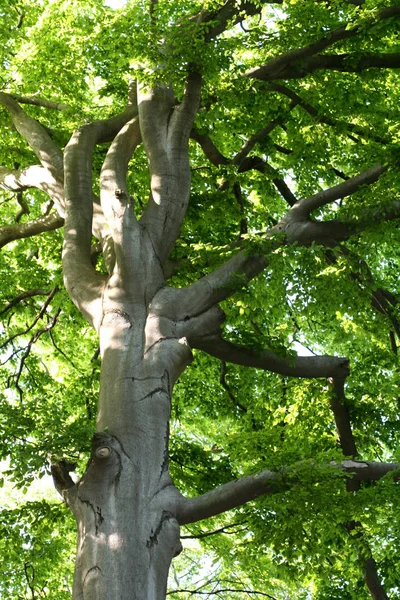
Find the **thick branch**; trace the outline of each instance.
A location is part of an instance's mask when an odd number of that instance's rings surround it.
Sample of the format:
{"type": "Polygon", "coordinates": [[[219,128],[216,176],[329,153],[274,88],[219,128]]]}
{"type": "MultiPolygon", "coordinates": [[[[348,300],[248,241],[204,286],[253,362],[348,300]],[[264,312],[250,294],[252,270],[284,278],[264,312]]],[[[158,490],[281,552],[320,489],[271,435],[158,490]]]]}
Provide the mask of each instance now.
{"type": "Polygon", "coordinates": [[[358,454],[358,452],[352,430],[349,411],[347,406],[347,402],[344,389],[345,381],[345,377],[333,377],[333,387],[330,399],[330,404],[334,417],[341,448],[345,456],[355,458],[358,454]]]}
{"type": "MultiPolygon", "coordinates": [[[[54,202],[60,216],[65,217],[63,154],[39,122],[28,116],[10,95],[0,93],[0,103],[8,109],[17,130],[33,149],[43,166],[42,171],[39,166],[33,166],[23,170],[19,173],[11,170],[5,171],[3,167],[0,176],[3,180],[3,188],[8,189],[14,188],[23,189],[27,187],[36,187],[47,193],[54,202]]],[[[48,219],[40,219],[33,222],[33,227],[25,227],[21,230],[17,229],[4,231],[4,237],[0,232],[0,241],[3,237],[4,242],[0,242],[3,245],[9,241],[23,237],[28,237],[49,229],[53,229],[62,226],[63,222],[55,216],[48,219]]],[[[107,121],[108,125],[104,127],[100,141],[110,141],[125,122],[120,116],[107,121]]],[[[93,232],[101,241],[105,223],[104,217],[96,199],[92,197],[94,204],[93,232]]],[[[124,112],[122,117],[128,119],[134,111],[135,107],[130,107],[126,116],[124,112]]]]}
{"type": "Polygon", "coordinates": [[[195,140],[201,147],[205,155],[211,163],[215,166],[230,164],[231,160],[227,158],[220,152],[211,139],[207,134],[203,134],[199,132],[193,127],[190,135],[191,139],[195,140]]]}
{"type": "Polygon", "coordinates": [[[30,97],[20,96],[16,94],[10,93],[9,95],[15,100],[19,103],[43,107],[57,110],[62,111],[72,108],[68,105],[45,99],[36,97],[30,97]]]}
{"type": "Polygon", "coordinates": [[[304,77],[310,73],[319,70],[337,70],[343,72],[359,72],[366,69],[373,68],[388,68],[395,69],[400,68],[400,53],[388,53],[390,54],[370,55],[366,55],[360,58],[359,56],[350,54],[332,55],[325,55],[317,56],[298,62],[293,65],[288,65],[284,70],[280,71],[278,76],[274,76],[258,77],[261,79],[271,80],[278,79],[295,79],[304,77]]]}
{"type": "Polygon", "coordinates": [[[257,275],[264,270],[268,263],[266,259],[260,255],[250,255],[242,251],[231,258],[224,264],[208,275],[200,279],[188,287],[178,291],[181,293],[181,304],[190,316],[200,314],[217,304],[245,286],[257,275]]]}
{"type": "Polygon", "coordinates": [[[177,107],[171,88],[160,86],[147,93],[140,93],[139,102],[139,110],[140,126],[145,148],[149,161],[151,180],[151,196],[141,221],[151,235],[155,250],[162,265],[168,257],[180,232],[181,225],[188,205],[190,188],[190,170],[188,148],[188,140],[200,100],[201,78],[199,74],[193,73],[188,76],[183,102],[177,107]]]}
{"type": "MultiPolygon", "coordinates": [[[[138,227],[127,185],[126,177],[129,161],[134,151],[141,140],[138,116],[127,123],[115,137],[108,152],[100,173],[101,203],[104,214],[110,226],[114,243],[117,261],[120,269],[124,269],[123,263],[127,260],[131,262],[133,258],[134,246],[134,241],[137,236],[138,227]]],[[[125,280],[129,281],[129,273],[126,273],[125,280]]]]}
{"type": "Polygon", "coordinates": [[[4,167],[0,167],[0,188],[8,191],[15,192],[23,191],[30,188],[36,188],[46,193],[56,204],[62,217],[63,191],[62,184],[59,178],[56,180],[48,169],[38,165],[34,165],[21,170],[14,170],[4,167]]]}
{"type": "Polygon", "coordinates": [[[291,358],[281,358],[274,353],[268,350],[258,351],[230,342],[216,336],[209,336],[192,343],[193,347],[200,349],[222,360],[248,367],[252,367],[281,374],[281,375],[305,378],[310,378],[345,377],[349,371],[348,360],[345,358],[329,356],[299,356],[291,358]]]}
{"type": "Polygon", "coordinates": [[[311,212],[328,204],[357,192],[360,187],[366,185],[370,185],[378,180],[378,179],[388,168],[378,163],[365,171],[349,179],[342,183],[309,197],[301,199],[294,205],[289,214],[295,215],[296,219],[306,218],[310,216],[311,212]]]}
{"type": "Polygon", "coordinates": [[[269,4],[282,4],[282,0],[261,0],[256,3],[244,1],[238,2],[234,0],[227,0],[223,6],[216,11],[203,10],[189,18],[189,22],[195,23],[197,27],[206,23],[212,22],[213,26],[208,28],[204,38],[207,43],[225,31],[228,25],[231,27],[244,20],[246,17],[255,15],[260,13],[264,5],[269,4]]]}
{"type": "Polygon", "coordinates": [[[302,61],[299,61],[292,65],[288,65],[280,70],[279,73],[261,71],[251,75],[259,79],[271,81],[278,79],[295,79],[302,78],[311,73],[318,70],[337,70],[343,72],[359,72],[366,69],[373,68],[390,68],[395,69],[400,68],[400,53],[389,53],[377,55],[366,55],[360,58],[359,56],[350,54],[332,55],[324,55],[312,57],[302,61]]]}
{"type": "MultiPolygon", "coordinates": [[[[373,600],[389,600],[389,597],[386,593],[382,585],[378,572],[377,565],[373,557],[369,556],[365,561],[364,557],[363,571],[364,579],[373,600]]],[[[361,561],[363,558],[361,556],[361,561]]]]}
{"type": "Polygon", "coordinates": [[[67,505],[73,510],[77,494],[77,486],[69,474],[74,469],[76,465],[72,464],[65,460],[60,460],[62,461],[51,463],[51,473],[54,485],[56,489],[67,505]]]}
{"type": "Polygon", "coordinates": [[[379,210],[362,215],[356,220],[347,222],[337,219],[326,221],[314,221],[308,218],[309,211],[346,194],[355,192],[361,184],[373,183],[385,169],[380,164],[364,173],[312,197],[298,201],[278,224],[273,227],[260,238],[260,253],[251,254],[241,251],[211,273],[186,288],[179,290],[182,305],[190,316],[202,313],[241,289],[266,268],[268,262],[266,257],[269,252],[283,245],[296,243],[300,245],[307,246],[315,242],[331,247],[368,227],[372,223],[400,218],[400,203],[396,201],[383,211],[379,210]]]}
{"type": "Polygon", "coordinates": [[[17,130],[30,146],[44,167],[48,169],[53,176],[55,180],[61,182],[63,169],[63,155],[61,150],[53,141],[40,123],[26,114],[16,101],[9,95],[4,93],[0,93],[0,104],[4,106],[8,111],[17,130]]]}
{"type": "MultiPolygon", "coordinates": [[[[288,51],[272,59],[265,64],[249,71],[244,74],[248,77],[254,77],[263,80],[270,80],[283,78],[287,77],[286,72],[292,68],[293,70],[296,65],[322,51],[336,43],[357,36],[362,30],[361,25],[366,25],[365,21],[354,27],[349,27],[349,24],[343,25],[326,36],[315,42],[303,47],[288,51]]],[[[378,12],[370,26],[383,20],[400,15],[400,5],[386,8],[378,12]]]]}
{"type": "Polygon", "coordinates": [[[97,121],[83,126],[75,132],[65,150],[65,193],[66,215],[64,234],[63,267],[65,285],[71,297],[80,310],[95,327],[100,326],[96,319],[100,317],[100,313],[97,309],[100,302],[105,278],[95,271],[91,261],[91,243],[93,212],[92,173],[92,158],[93,150],[96,144],[112,140],[119,131],[135,114],[135,107],[129,106],[123,113],[107,120],[97,121]]]}
{"type": "Polygon", "coordinates": [[[0,227],[0,248],[13,241],[18,239],[29,238],[47,231],[51,231],[63,227],[64,221],[58,214],[54,213],[43,217],[41,217],[28,223],[20,223],[11,225],[7,225],[0,227]]]}
{"type": "MultiPolygon", "coordinates": [[[[193,498],[183,499],[179,508],[177,518],[180,524],[184,525],[217,515],[242,505],[262,495],[280,493],[294,486],[301,484],[301,478],[291,475],[289,468],[285,471],[279,473],[266,470],[256,475],[241,478],[223,485],[203,495],[193,498]]],[[[377,481],[389,473],[400,469],[400,463],[385,463],[352,461],[348,460],[337,463],[333,462],[328,465],[324,465],[324,469],[331,468],[333,472],[337,471],[342,472],[344,476],[353,478],[358,481],[377,481]]]]}

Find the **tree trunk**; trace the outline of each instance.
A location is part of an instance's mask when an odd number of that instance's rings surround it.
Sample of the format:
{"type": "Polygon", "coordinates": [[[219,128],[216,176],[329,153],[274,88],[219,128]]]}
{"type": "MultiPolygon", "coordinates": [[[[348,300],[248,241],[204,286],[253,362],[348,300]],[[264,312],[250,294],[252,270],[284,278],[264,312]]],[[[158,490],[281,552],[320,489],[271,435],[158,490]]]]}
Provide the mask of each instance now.
{"type": "Polygon", "coordinates": [[[159,331],[157,317],[150,312],[147,316],[145,304],[129,302],[105,311],[100,332],[102,364],[97,430],[93,440],[91,458],[85,473],[76,488],[74,499],[70,504],[78,523],[78,548],[72,600],[160,600],[165,598],[169,568],[172,559],[181,549],[176,510],[180,495],[171,481],[168,470],[168,440],[172,388],[176,379],[191,359],[191,352],[184,340],[162,336],[159,331]]]}

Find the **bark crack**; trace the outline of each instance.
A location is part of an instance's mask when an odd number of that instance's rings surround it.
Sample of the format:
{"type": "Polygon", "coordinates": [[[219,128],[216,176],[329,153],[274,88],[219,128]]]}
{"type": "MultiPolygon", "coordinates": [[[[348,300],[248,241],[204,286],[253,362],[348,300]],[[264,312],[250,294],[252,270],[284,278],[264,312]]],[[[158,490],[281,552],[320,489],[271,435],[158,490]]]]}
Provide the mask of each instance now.
{"type": "Polygon", "coordinates": [[[163,457],[163,461],[161,467],[160,478],[163,476],[164,472],[168,470],[169,454],[169,445],[170,427],[169,422],[168,420],[166,427],[166,432],[164,438],[165,443],[163,457]]]}
{"type": "Polygon", "coordinates": [[[101,507],[97,506],[96,513],[96,534],[97,536],[98,529],[104,521],[104,518],[102,512],[101,507]]]}
{"type": "Polygon", "coordinates": [[[140,399],[135,402],[139,402],[138,403],[143,401],[157,393],[163,393],[167,395],[169,399],[169,395],[168,390],[162,387],[157,387],[140,399]]]}
{"type": "Polygon", "coordinates": [[[145,350],[144,355],[148,354],[155,346],[163,342],[164,341],[170,340],[174,340],[178,341],[178,338],[177,338],[173,336],[164,336],[166,337],[161,337],[158,339],[145,350]]]}
{"type": "Polygon", "coordinates": [[[99,528],[98,519],[98,515],[96,510],[93,504],[88,500],[83,499],[78,492],[78,498],[81,502],[81,503],[85,505],[92,511],[94,519],[95,529],[95,534],[97,537],[99,528]]]}
{"type": "Polygon", "coordinates": [[[158,537],[163,527],[165,522],[168,521],[173,518],[173,515],[168,511],[163,511],[161,517],[161,518],[155,530],[152,529],[152,533],[146,543],[147,548],[150,550],[156,545],[158,544],[158,537]]]}
{"type": "Polygon", "coordinates": [[[83,581],[83,586],[85,586],[86,582],[87,578],[94,574],[100,574],[102,573],[100,567],[99,567],[96,565],[92,567],[87,571],[83,581]]]}

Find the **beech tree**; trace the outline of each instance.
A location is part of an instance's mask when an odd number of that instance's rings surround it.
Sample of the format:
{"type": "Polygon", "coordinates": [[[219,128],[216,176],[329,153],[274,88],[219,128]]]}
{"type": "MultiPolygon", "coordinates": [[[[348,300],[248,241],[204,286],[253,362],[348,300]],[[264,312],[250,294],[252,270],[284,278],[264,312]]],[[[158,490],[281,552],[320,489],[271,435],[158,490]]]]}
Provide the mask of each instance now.
{"type": "Polygon", "coordinates": [[[76,600],[151,600],[212,597],[399,599],[399,395],[398,168],[399,112],[398,40],[400,7],[381,0],[205,0],[130,0],[116,10],[99,0],[13,0],[3,4],[0,175],[1,201],[1,449],[6,482],[23,490],[50,470],[62,500],[39,499],[5,505],[1,517],[3,568],[0,595],[5,598],[72,598],[76,600]],[[73,584],[68,580],[74,521],[78,532],[73,584]]]}

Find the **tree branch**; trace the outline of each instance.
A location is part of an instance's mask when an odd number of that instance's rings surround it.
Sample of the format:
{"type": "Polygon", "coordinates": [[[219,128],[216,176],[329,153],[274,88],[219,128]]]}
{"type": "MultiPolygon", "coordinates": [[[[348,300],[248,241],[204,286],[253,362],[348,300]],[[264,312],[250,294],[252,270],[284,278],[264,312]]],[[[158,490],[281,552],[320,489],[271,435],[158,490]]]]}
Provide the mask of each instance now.
{"type": "Polygon", "coordinates": [[[64,223],[64,219],[57,214],[53,213],[44,217],[41,217],[28,223],[20,223],[11,225],[7,225],[0,227],[0,248],[4,247],[7,244],[15,240],[35,236],[47,231],[51,231],[62,227],[64,223]]]}
{"type": "MultiPolygon", "coordinates": [[[[333,378],[333,389],[330,398],[330,404],[334,417],[341,448],[344,454],[355,458],[358,454],[356,443],[352,431],[350,416],[347,406],[347,401],[345,395],[345,378],[333,378]]],[[[346,530],[350,533],[350,537],[356,548],[359,560],[362,566],[363,574],[365,582],[371,595],[374,600],[389,600],[381,582],[379,577],[376,563],[372,555],[368,542],[364,538],[364,542],[361,547],[357,544],[357,540],[364,537],[364,531],[361,523],[357,521],[353,520],[345,524],[346,530]]],[[[353,478],[346,478],[346,485],[347,491],[354,493],[360,489],[360,481],[353,478]]]]}
{"type": "Polygon", "coordinates": [[[27,333],[32,330],[39,320],[42,319],[45,314],[47,309],[55,295],[59,292],[59,287],[57,286],[45,295],[47,295],[46,300],[41,308],[39,312],[35,317],[31,325],[24,330],[17,333],[11,336],[0,345],[0,349],[4,348],[6,345],[16,338],[27,333]]]}
{"type": "Polygon", "coordinates": [[[230,164],[231,160],[225,157],[218,149],[212,141],[209,135],[200,133],[194,126],[191,131],[190,137],[200,145],[205,155],[211,163],[215,166],[230,164]]]}
{"type": "Polygon", "coordinates": [[[193,590],[181,588],[172,590],[165,595],[169,595],[175,593],[188,593],[191,595],[198,594],[210,596],[215,595],[230,593],[243,593],[249,595],[254,595],[268,598],[271,600],[277,600],[276,598],[264,592],[242,588],[218,588],[212,591],[202,591],[198,589],[193,590]]]}
{"type": "Polygon", "coordinates": [[[238,407],[243,413],[247,413],[247,407],[242,404],[237,400],[228,384],[226,380],[226,362],[222,360],[221,363],[221,368],[219,381],[222,387],[224,388],[234,405],[238,407]]]}
{"type": "Polygon", "coordinates": [[[180,232],[182,222],[188,205],[190,189],[190,170],[188,150],[188,140],[200,100],[201,78],[198,73],[190,73],[187,79],[185,93],[181,104],[177,106],[171,89],[161,86],[147,93],[139,92],[139,110],[140,126],[145,148],[149,161],[151,181],[151,196],[140,222],[149,231],[157,255],[162,265],[166,261],[180,232]]]}
{"type": "Polygon", "coordinates": [[[33,289],[21,293],[8,303],[3,310],[0,311],[0,316],[9,311],[9,310],[17,305],[22,301],[29,298],[40,295],[41,296],[45,295],[46,296],[50,293],[42,289],[33,289]]]}
{"type": "Polygon", "coordinates": [[[30,146],[35,153],[41,163],[52,175],[56,181],[62,184],[63,160],[63,154],[59,147],[52,140],[40,123],[26,114],[13,97],[8,94],[0,92],[0,104],[4,106],[8,111],[17,130],[30,146]]]}
{"type": "MultiPolygon", "coordinates": [[[[332,380],[332,392],[330,395],[330,406],[333,413],[341,448],[345,457],[357,458],[358,452],[351,425],[350,417],[345,394],[345,377],[334,377],[332,380]]],[[[348,482],[352,483],[351,478],[348,482]]]]}
{"type": "Polygon", "coordinates": [[[361,56],[348,54],[315,56],[305,60],[297,62],[293,65],[289,65],[279,72],[279,76],[258,77],[261,79],[265,79],[270,81],[276,79],[295,79],[302,78],[311,73],[318,70],[337,70],[343,72],[359,72],[366,69],[373,68],[388,68],[395,69],[400,68],[400,53],[388,53],[390,54],[370,55],[361,56]]]}
{"type": "Polygon", "coordinates": [[[62,207],[63,201],[63,191],[60,179],[55,179],[51,173],[47,168],[38,165],[34,165],[20,170],[15,170],[4,167],[0,167],[0,188],[7,191],[16,192],[23,191],[30,188],[36,188],[48,194],[50,198],[56,202],[60,215],[64,215],[62,207]]]}
{"type": "MultiPolygon", "coordinates": [[[[279,177],[277,171],[261,158],[256,156],[248,157],[249,153],[252,151],[256,144],[264,139],[277,127],[283,125],[284,119],[280,116],[272,121],[267,125],[250,137],[245,143],[240,151],[231,159],[226,158],[216,147],[209,136],[206,134],[201,134],[193,128],[191,132],[191,138],[198,142],[206,156],[214,166],[230,164],[238,166],[238,173],[240,173],[255,169],[262,173],[270,175],[272,181],[285,200],[286,200],[291,207],[297,200],[283,179],[279,177]]],[[[293,100],[289,109],[290,112],[297,104],[297,100],[293,100]]],[[[231,184],[226,181],[222,184],[221,189],[226,189],[231,184]]]]}
{"type": "Polygon", "coordinates": [[[308,58],[302,61],[298,61],[281,69],[277,74],[262,71],[248,76],[256,77],[257,79],[270,81],[282,79],[297,79],[302,78],[315,71],[320,70],[335,70],[343,72],[359,72],[371,68],[388,68],[395,69],[400,68],[400,53],[386,53],[386,54],[358,56],[349,54],[333,55],[322,55],[308,58]]]}
{"type": "MultiPolygon", "coordinates": [[[[251,136],[245,143],[239,152],[235,156],[231,162],[236,165],[241,166],[245,158],[252,150],[256,144],[266,138],[276,127],[280,126],[283,122],[283,117],[278,118],[274,119],[267,125],[251,136]]],[[[293,109],[296,103],[292,102],[292,104],[289,110],[293,109]]]]}
{"type": "Polygon", "coordinates": [[[288,214],[296,215],[294,219],[304,219],[309,217],[311,212],[328,204],[357,192],[360,187],[366,185],[370,185],[378,180],[381,175],[389,168],[378,163],[361,173],[349,179],[342,183],[309,197],[301,199],[292,207],[288,214]]]}
{"type": "MultiPolygon", "coordinates": [[[[66,216],[64,231],[63,267],[65,285],[71,297],[85,317],[97,328],[101,324],[96,321],[102,312],[98,310],[104,284],[104,277],[94,270],[91,260],[91,245],[93,214],[92,170],[92,154],[96,144],[112,140],[120,130],[135,114],[137,108],[129,105],[124,112],[110,119],[94,122],[83,126],[74,133],[65,150],[65,194],[66,216]]],[[[100,239],[104,232],[99,232],[100,239]]]]}
{"type": "Polygon", "coordinates": [[[67,110],[71,108],[70,106],[65,104],[33,96],[33,97],[20,96],[16,94],[10,93],[8,95],[19,103],[43,107],[57,110],[62,111],[67,110]]]}
{"type": "Polygon", "coordinates": [[[206,28],[204,36],[204,41],[209,42],[216,37],[225,31],[228,25],[233,26],[243,21],[246,17],[255,15],[260,13],[264,5],[269,4],[282,4],[282,0],[261,0],[257,3],[249,2],[245,0],[238,2],[234,0],[226,0],[223,6],[214,11],[204,9],[193,15],[180,20],[177,25],[183,28],[187,22],[194,28],[194,35],[198,31],[203,31],[201,26],[208,23],[212,23],[212,26],[206,28]]]}
{"type": "MultiPolygon", "coordinates": [[[[361,231],[371,224],[383,219],[388,220],[400,218],[400,202],[395,202],[383,211],[369,211],[365,216],[361,215],[357,220],[347,222],[337,219],[326,221],[314,221],[308,218],[308,211],[333,200],[342,194],[355,192],[361,184],[373,183],[385,169],[380,164],[363,173],[317,195],[298,201],[279,222],[264,234],[260,235],[260,253],[241,250],[212,272],[185,288],[172,291],[168,310],[175,311],[177,304],[188,319],[201,315],[248,284],[255,277],[265,269],[268,263],[266,256],[275,249],[283,245],[296,243],[303,246],[308,246],[314,242],[331,247],[361,231]]],[[[204,342],[204,331],[202,335],[195,334],[189,342],[192,346],[204,342]]]]}
{"type": "Polygon", "coordinates": [[[129,282],[131,278],[132,268],[128,269],[134,259],[135,245],[135,240],[138,236],[139,227],[135,215],[127,186],[126,177],[129,161],[135,149],[141,140],[138,116],[127,123],[115,137],[108,151],[100,173],[101,203],[105,217],[111,228],[117,263],[123,280],[129,282]]]}
{"type": "MultiPolygon", "coordinates": [[[[307,112],[318,122],[334,127],[346,128],[349,131],[366,139],[372,139],[381,144],[388,144],[391,140],[373,134],[364,128],[354,124],[344,122],[322,115],[320,110],[302,99],[299,95],[289,88],[279,83],[268,83],[268,89],[283,94],[292,100],[297,102],[297,104],[307,112]]],[[[355,142],[359,141],[350,134],[347,135],[355,142]]]]}
{"type": "Polygon", "coordinates": [[[309,58],[336,43],[357,36],[365,25],[369,21],[370,27],[386,19],[400,15],[400,6],[398,5],[380,10],[372,19],[367,20],[363,19],[358,25],[351,27],[346,23],[326,36],[315,42],[303,47],[288,51],[272,59],[260,67],[257,67],[246,72],[243,76],[252,77],[263,80],[269,80],[285,78],[287,70],[295,68],[294,64],[309,58]]]}
{"type": "Polygon", "coordinates": [[[266,161],[261,158],[256,156],[245,158],[237,172],[245,172],[254,169],[264,174],[267,174],[281,195],[291,207],[297,202],[297,199],[286,183],[283,178],[280,177],[278,171],[274,168],[266,161]]]}
{"type": "MultiPolygon", "coordinates": [[[[257,475],[243,477],[223,485],[203,495],[193,498],[184,498],[178,509],[177,519],[181,526],[217,515],[242,505],[262,495],[280,493],[302,483],[298,475],[291,475],[290,468],[280,473],[267,470],[263,471],[257,475]]],[[[350,476],[356,481],[377,481],[389,473],[400,469],[400,463],[388,463],[366,462],[345,460],[340,463],[333,462],[328,465],[324,465],[324,469],[329,468],[334,472],[341,472],[346,477],[350,476]]]]}
{"type": "MultiPolygon", "coordinates": [[[[23,391],[19,384],[20,378],[27,359],[31,351],[32,347],[43,334],[51,331],[56,325],[61,309],[59,308],[54,316],[49,321],[47,325],[37,330],[31,337],[26,346],[13,352],[2,364],[4,364],[13,357],[23,351],[18,370],[16,373],[8,378],[8,385],[10,385],[11,380],[14,380],[14,384],[19,393],[21,401],[23,400],[23,391]]],[[[6,343],[10,341],[18,335],[22,335],[19,333],[11,337],[6,343]]],[[[41,316],[44,316],[46,310],[43,310],[41,316]]],[[[26,330],[29,331],[33,326],[33,325],[26,330]]],[[[2,344],[3,347],[6,344],[2,344]]]]}
{"type": "Polygon", "coordinates": [[[348,359],[339,357],[327,356],[299,356],[291,358],[283,358],[268,350],[258,351],[227,341],[215,335],[192,342],[192,346],[220,359],[220,360],[229,362],[243,366],[256,368],[276,373],[283,375],[304,378],[325,378],[338,376],[345,377],[349,372],[349,366],[348,359]]]}
{"type": "MultiPolygon", "coordinates": [[[[248,522],[246,521],[240,521],[242,522],[235,523],[228,525],[222,527],[216,530],[204,532],[198,534],[192,535],[181,535],[179,539],[201,539],[222,533],[229,535],[233,535],[239,532],[236,530],[234,531],[227,531],[229,530],[245,524],[248,522]]],[[[247,528],[243,528],[239,530],[240,531],[247,530],[247,528]]]]}
{"type": "Polygon", "coordinates": [[[74,513],[74,507],[77,496],[77,486],[69,474],[76,466],[65,460],[61,460],[57,462],[52,462],[51,467],[51,473],[55,487],[58,492],[65,502],[71,509],[74,513]]]}

